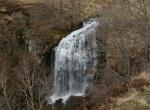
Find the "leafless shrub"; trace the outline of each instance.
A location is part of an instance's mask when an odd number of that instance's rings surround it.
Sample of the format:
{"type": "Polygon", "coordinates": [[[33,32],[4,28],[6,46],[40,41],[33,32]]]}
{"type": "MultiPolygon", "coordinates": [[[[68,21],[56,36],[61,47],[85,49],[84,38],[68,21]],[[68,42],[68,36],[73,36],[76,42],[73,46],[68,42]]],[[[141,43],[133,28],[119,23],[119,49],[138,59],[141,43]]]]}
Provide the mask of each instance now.
{"type": "Polygon", "coordinates": [[[138,90],[143,91],[144,91],[144,86],[148,86],[147,87],[150,85],[150,81],[149,81],[145,79],[141,79],[143,78],[139,79],[136,79],[131,82],[131,87],[132,87],[138,90]]]}
{"type": "Polygon", "coordinates": [[[11,91],[9,88],[8,81],[8,70],[9,66],[7,62],[6,61],[2,61],[1,64],[2,64],[0,68],[0,87],[2,91],[2,93],[4,97],[6,105],[8,110],[13,110],[13,106],[11,102],[14,101],[10,98],[12,97],[11,94],[12,96],[11,91]]]}
{"type": "Polygon", "coordinates": [[[141,34],[139,35],[143,36],[144,40],[144,46],[145,58],[145,62],[146,64],[145,66],[148,70],[149,68],[150,52],[150,39],[149,35],[150,35],[149,31],[150,27],[149,20],[150,22],[149,15],[149,10],[148,12],[149,8],[149,1],[145,0],[136,0],[133,2],[128,1],[130,0],[125,0],[124,3],[125,8],[127,9],[131,16],[135,19],[136,23],[135,25],[134,23],[134,26],[136,30],[136,34],[141,34]]]}
{"type": "Polygon", "coordinates": [[[28,110],[36,110],[38,108],[42,109],[44,104],[46,95],[48,95],[50,92],[50,83],[49,78],[51,78],[46,76],[46,71],[45,71],[41,68],[40,67],[36,60],[34,59],[33,55],[32,58],[30,56],[26,55],[24,55],[22,59],[21,67],[21,71],[19,73],[19,79],[22,84],[23,87],[22,88],[20,91],[22,91],[25,97],[26,106],[28,110]]]}

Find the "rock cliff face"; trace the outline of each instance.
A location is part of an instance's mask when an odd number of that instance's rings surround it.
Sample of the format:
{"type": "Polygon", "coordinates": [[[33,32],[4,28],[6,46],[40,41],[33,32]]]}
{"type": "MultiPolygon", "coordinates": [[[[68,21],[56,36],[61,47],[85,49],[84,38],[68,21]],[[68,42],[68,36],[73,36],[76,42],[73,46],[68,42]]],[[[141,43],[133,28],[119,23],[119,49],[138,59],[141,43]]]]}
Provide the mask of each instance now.
{"type": "MultiPolygon", "coordinates": [[[[9,53],[13,52],[13,51],[9,45],[11,45],[8,40],[8,39],[15,42],[13,42],[16,46],[13,48],[17,48],[18,44],[23,50],[27,50],[34,54],[41,57],[42,56],[46,56],[50,53],[51,49],[57,45],[61,39],[77,27],[80,25],[76,24],[77,19],[79,23],[83,21],[92,16],[94,16],[97,14],[92,10],[91,12],[88,8],[88,11],[81,10],[81,12],[77,12],[80,14],[76,17],[73,13],[79,10],[76,10],[77,6],[75,9],[71,7],[72,3],[66,0],[63,4],[63,11],[60,15],[59,2],[57,1],[56,0],[54,4],[50,2],[50,3],[46,4],[43,2],[38,1],[36,2],[21,1],[17,2],[13,1],[4,1],[2,0],[0,3],[1,7],[0,7],[1,25],[1,38],[6,40],[1,40],[1,46],[2,50],[7,51],[9,50],[9,53]],[[51,8],[52,5],[55,5],[55,7],[51,8]],[[85,13],[85,12],[89,12],[90,13],[85,13]],[[17,43],[15,43],[16,39],[17,43]],[[6,41],[7,43],[4,42],[6,41]]],[[[87,5],[82,2],[81,1],[81,6],[77,8],[85,7],[83,8],[84,10],[86,6],[87,5]]]]}
{"type": "MultiPolygon", "coordinates": [[[[80,23],[92,17],[99,16],[100,16],[101,20],[102,27],[103,27],[100,31],[101,36],[105,43],[105,45],[107,52],[107,61],[109,65],[119,72],[124,72],[122,71],[124,67],[124,66],[129,64],[122,64],[123,61],[119,60],[129,56],[131,58],[125,58],[127,59],[131,59],[131,61],[129,65],[134,67],[131,70],[132,73],[135,67],[136,69],[135,65],[139,65],[139,68],[142,64],[139,62],[143,62],[144,56],[144,39],[141,35],[137,34],[135,34],[136,29],[132,26],[135,21],[129,15],[126,11],[127,10],[122,10],[121,3],[121,1],[105,0],[106,1],[100,0],[87,0],[85,1],[81,0],[73,1],[67,0],[63,0],[62,7],[59,1],[47,2],[48,5],[45,4],[45,1],[37,0],[36,2],[33,0],[33,2],[30,2],[30,5],[25,6],[27,11],[31,15],[30,19],[32,28],[34,28],[35,31],[40,30],[42,34],[45,30],[45,33],[51,33],[51,38],[49,35],[48,39],[52,39],[53,40],[49,40],[53,46],[54,48],[59,42],[59,41],[69,33],[80,26],[80,23]],[[126,35],[119,35],[117,34],[118,32],[123,30],[121,26],[123,26],[122,22],[127,22],[125,23],[130,25],[129,26],[125,26],[130,30],[126,35]],[[123,44],[124,46],[124,50],[128,55],[125,56],[121,49],[118,47],[122,48],[123,44]],[[120,13],[119,18],[116,14],[117,13],[120,13]],[[123,12],[127,14],[123,14],[125,15],[120,14],[123,12]],[[49,7],[54,6],[51,8],[49,7]],[[113,28],[116,27],[115,29],[113,28]]],[[[22,0],[20,1],[26,4],[29,2],[27,1],[22,0]]],[[[46,46],[46,48],[41,50],[43,50],[47,51],[49,46],[46,46]]],[[[43,37],[40,37],[40,39],[46,39],[47,42],[47,38],[43,37]]],[[[125,74],[128,71],[124,71],[125,74]]]]}
{"type": "MultiPolygon", "coordinates": [[[[63,37],[64,37],[78,26],[77,22],[81,22],[87,19],[98,15],[102,16],[101,18],[107,19],[109,17],[113,19],[112,16],[104,16],[105,12],[110,13],[114,13],[110,10],[114,9],[112,7],[115,3],[110,0],[103,1],[93,0],[89,0],[85,2],[83,1],[73,2],[66,0],[64,0],[62,5],[62,11],[60,8],[60,4],[58,1],[54,1],[54,3],[50,2],[46,5],[44,0],[43,2],[39,1],[34,1],[30,2],[26,1],[12,2],[7,2],[5,3],[1,2],[2,7],[0,9],[2,19],[5,23],[4,26],[10,28],[10,25],[12,28],[8,30],[12,30],[15,31],[14,33],[18,34],[18,39],[24,41],[25,48],[39,55],[47,55],[49,50],[50,49],[56,46],[63,37]],[[22,26],[17,29],[13,30],[13,28],[17,25],[21,25],[22,26]],[[53,5],[55,5],[55,7],[51,8],[49,8],[53,5]],[[75,16],[74,12],[76,12],[75,16]],[[79,8],[80,10],[76,9],[79,8]],[[54,12],[55,9],[55,14],[54,12]]],[[[130,33],[129,37],[126,37],[122,39],[121,40],[119,36],[114,36],[114,31],[110,28],[103,31],[110,31],[104,34],[106,35],[102,35],[106,41],[107,53],[107,58],[108,64],[116,69],[116,70],[121,71],[121,67],[119,67],[118,63],[120,64],[118,59],[122,59],[122,53],[115,47],[118,46],[119,41],[124,43],[121,45],[127,45],[131,54],[131,56],[134,61],[134,62],[139,63],[139,56],[143,56],[144,40],[141,36],[137,36],[132,33],[130,33]]],[[[114,23],[108,21],[108,25],[108,27],[112,27],[109,24],[113,24],[114,23]]],[[[102,24],[106,22],[107,22],[107,20],[101,20],[102,24]]],[[[133,65],[135,64],[130,64],[133,65]]]]}

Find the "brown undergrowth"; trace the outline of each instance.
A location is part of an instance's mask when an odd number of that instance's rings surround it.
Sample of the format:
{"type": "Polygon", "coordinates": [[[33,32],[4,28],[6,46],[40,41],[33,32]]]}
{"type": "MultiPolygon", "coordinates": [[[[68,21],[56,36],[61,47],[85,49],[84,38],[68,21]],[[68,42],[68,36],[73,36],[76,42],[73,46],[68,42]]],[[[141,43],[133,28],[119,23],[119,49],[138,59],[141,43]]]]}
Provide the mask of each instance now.
{"type": "Polygon", "coordinates": [[[103,100],[104,103],[100,104],[98,108],[97,106],[96,109],[91,109],[94,110],[149,110],[150,108],[150,81],[149,74],[148,72],[144,72],[137,76],[131,79],[132,80],[128,82],[124,84],[123,83],[120,87],[114,86],[113,86],[109,89],[107,94],[105,98],[103,100]]]}

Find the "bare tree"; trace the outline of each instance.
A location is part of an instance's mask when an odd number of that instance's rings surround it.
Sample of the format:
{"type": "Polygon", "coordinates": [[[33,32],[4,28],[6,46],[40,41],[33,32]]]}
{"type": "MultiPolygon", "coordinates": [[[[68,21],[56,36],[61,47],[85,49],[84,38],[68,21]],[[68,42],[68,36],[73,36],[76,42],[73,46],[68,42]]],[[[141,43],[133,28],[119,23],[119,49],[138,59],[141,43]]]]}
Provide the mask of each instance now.
{"type": "Polygon", "coordinates": [[[38,80],[38,96],[37,94],[38,98],[38,101],[39,109],[42,109],[44,105],[45,100],[46,98],[44,97],[48,97],[47,96],[50,92],[50,77],[47,77],[45,72],[43,70],[42,72],[42,76],[44,77],[40,77],[40,75],[37,80],[38,80]]]}
{"type": "Polygon", "coordinates": [[[144,37],[144,43],[145,53],[145,57],[146,67],[149,68],[150,56],[150,35],[149,31],[150,27],[149,21],[150,21],[148,13],[148,1],[146,0],[137,0],[133,1],[136,3],[132,4],[134,3],[130,4],[132,3],[128,0],[125,0],[125,5],[129,12],[135,19],[137,21],[135,25],[138,35],[139,34],[144,37]]]}
{"type": "Polygon", "coordinates": [[[35,110],[34,95],[33,91],[33,87],[36,85],[35,76],[35,72],[36,64],[34,64],[33,71],[31,71],[30,67],[31,65],[29,63],[29,59],[25,60],[22,62],[22,71],[19,75],[20,81],[23,83],[24,87],[23,91],[25,95],[26,99],[27,106],[28,110],[32,109],[30,110],[35,110]]]}
{"type": "Polygon", "coordinates": [[[56,7],[56,1],[54,0],[44,0],[45,3],[49,6],[51,11],[49,12],[53,15],[54,15],[56,7]]]}
{"type": "Polygon", "coordinates": [[[76,25],[78,25],[80,20],[81,6],[81,0],[71,0],[73,13],[73,18],[76,25]]]}
{"type": "Polygon", "coordinates": [[[8,66],[6,62],[4,62],[1,66],[0,70],[1,68],[0,73],[0,86],[2,90],[3,95],[5,99],[5,100],[8,110],[13,110],[11,104],[11,97],[8,85],[8,76],[7,78],[8,70],[8,66]]]}
{"type": "Polygon", "coordinates": [[[23,85],[21,86],[23,86],[21,90],[24,94],[26,99],[25,100],[27,109],[30,110],[36,110],[37,108],[42,109],[45,101],[46,101],[45,98],[50,92],[50,77],[47,77],[46,72],[47,71],[40,67],[42,66],[38,64],[35,57],[35,60],[34,57],[36,56],[32,56],[32,59],[30,56],[26,55],[27,56],[23,56],[21,65],[22,67],[21,66],[21,71],[19,73],[19,77],[20,81],[23,85]]]}
{"type": "Polygon", "coordinates": [[[123,73],[128,75],[126,75],[128,79],[130,76],[130,71],[131,73],[130,68],[130,53],[126,45],[122,39],[121,36],[119,42],[115,41],[113,41],[116,48],[118,48],[120,53],[121,53],[121,60],[123,67],[123,73]]]}
{"type": "Polygon", "coordinates": [[[59,0],[60,4],[60,12],[62,15],[63,11],[63,0],[59,0]]]}

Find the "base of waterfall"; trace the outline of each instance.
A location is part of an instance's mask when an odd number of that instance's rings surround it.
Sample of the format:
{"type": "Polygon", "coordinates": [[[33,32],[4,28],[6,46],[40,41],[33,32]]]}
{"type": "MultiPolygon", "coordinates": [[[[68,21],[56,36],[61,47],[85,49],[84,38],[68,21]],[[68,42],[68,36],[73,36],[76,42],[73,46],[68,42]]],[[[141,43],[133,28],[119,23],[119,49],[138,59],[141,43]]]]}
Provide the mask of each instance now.
{"type": "MultiPolygon", "coordinates": [[[[86,98],[87,100],[88,96],[71,96],[66,100],[65,104],[63,100],[63,99],[54,100],[56,101],[54,103],[50,102],[52,103],[48,102],[50,103],[45,103],[45,104],[44,107],[45,105],[45,110],[72,110],[72,108],[74,108],[83,104],[83,105],[86,104],[87,104],[86,98]]],[[[79,95],[83,95],[81,94],[76,94],[79,95]]]]}
{"type": "Polygon", "coordinates": [[[48,104],[53,104],[60,100],[62,100],[60,101],[64,104],[66,104],[66,101],[71,97],[84,97],[86,95],[83,93],[70,94],[72,93],[68,94],[67,94],[63,96],[56,96],[55,94],[50,97],[47,101],[48,104]]]}

